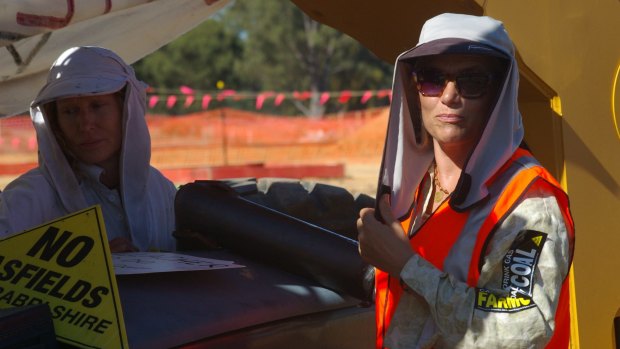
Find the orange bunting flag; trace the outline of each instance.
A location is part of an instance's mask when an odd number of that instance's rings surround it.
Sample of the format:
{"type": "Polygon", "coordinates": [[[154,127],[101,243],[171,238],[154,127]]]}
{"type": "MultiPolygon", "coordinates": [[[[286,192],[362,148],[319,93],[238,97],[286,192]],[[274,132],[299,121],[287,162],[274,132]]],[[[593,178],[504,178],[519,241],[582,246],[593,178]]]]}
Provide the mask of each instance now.
{"type": "Polygon", "coordinates": [[[368,91],[370,90],[366,91],[365,91],[361,98],[361,102],[362,104],[366,104],[371,97],[372,99],[372,91],[368,91]]]}
{"type": "Polygon", "coordinates": [[[194,90],[187,86],[183,85],[179,88],[181,92],[182,93],[186,95],[192,95],[194,94],[194,90]]]}
{"type": "Polygon", "coordinates": [[[285,95],[282,93],[281,93],[277,95],[274,102],[275,106],[279,106],[283,101],[285,99],[285,95]]]}
{"type": "Polygon", "coordinates": [[[381,98],[388,97],[389,97],[391,101],[391,90],[380,90],[379,92],[378,90],[377,97],[381,98]]]}
{"type": "Polygon", "coordinates": [[[184,107],[187,108],[194,102],[195,97],[192,95],[187,95],[185,100],[184,107]]]}
{"type": "Polygon", "coordinates": [[[159,100],[159,96],[155,95],[151,95],[149,99],[149,108],[154,108],[156,104],[157,104],[159,100]]]}
{"type": "Polygon", "coordinates": [[[202,100],[202,109],[207,109],[212,98],[211,96],[207,94],[208,95],[203,95],[202,100]]]}
{"type": "Polygon", "coordinates": [[[272,92],[265,92],[263,93],[259,93],[256,98],[256,109],[258,110],[262,109],[264,102],[266,99],[272,97],[274,93],[272,92]]]}
{"type": "Polygon", "coordinates": [[[347,103],[351,97],[351,91],[345,90],[346,91],[342,91],[340,96],[338,100],[341,103],[347,103]]]}
{"type": "MultiPolygon", "coordinates": [[[[215,99],[220,102],[230,99],[235,101],[251,99],[255,99],[255,106],[256,110],[262,110],[267,99],[274,98],[274,106],[280,106],[287,97],[291,97],[297,101],[306,101],[313,97],[313,92],[309,91],[277,92],[272,91],[258,92],[247,92],[237,93],[237,91],[230,89],[225,89],[211,95],[195,90],[187,86],[183,85],[179,87],[180,93],[165,96],[151,88],[148,97],[148,108],[152,109],[156,107],[160,100],[165,99],[165,104],[168,109],[172,109],[179,101],[179,98],[183,98],[183,107],[188,108],[193,105],[197,98],[201,98],[201,106],[203,110],[208,109],[210,102],[215,99]]],[[[332,97],[336,97],[338,102],[342,104],[350,102],[352,97],[360,97],[360,103],[365,104],[375,96],[379,99],[387,97],[391,100],[392,96],[391,90],[387,89],[381,90],[372,90],[358,91],[344,90],[339,92],[329,91],[320,92],[318,101],[321,105],[325,105],[332,97]]]]}
{"type": "Polygon", "coordinates": [[[233,90],[224,90],[218,94],[217,99],[219,101],[225,100],[224,99],[235,95],[237,93],[233,90]]]}
{"type": "Polygon", "coordinates": [[[169,109],[173,107],[176,103],[177,99],[177,96],[173,95],[169,95],[166,102],[166,107],[169,109]]]}
{"type": "Polygon", "coordinates": [[[310,98],[312,94],[310,91],[306,91],[302,92],[294,91],[293,93],[293,97],[298,100],[302,101],[306,100],[310,98]]]}
{"type": "Polygon", "coordinates": [[[329,92],[323,92],[320,97],[320,105],[324,105],[330,99],[330,95],[329,92]]]}

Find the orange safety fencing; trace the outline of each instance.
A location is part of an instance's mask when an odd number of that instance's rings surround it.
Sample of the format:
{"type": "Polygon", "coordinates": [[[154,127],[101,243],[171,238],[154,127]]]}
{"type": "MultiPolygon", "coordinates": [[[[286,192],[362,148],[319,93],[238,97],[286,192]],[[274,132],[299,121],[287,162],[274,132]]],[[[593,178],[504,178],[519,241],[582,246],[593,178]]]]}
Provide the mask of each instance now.
{"type": "MultiPolygon", "coordinates": [[[[147,119],[152,141],[152,164],[166,173],[188,173],[210,169],[243,165],[280,167],[294,165],[316,165],[321,165],[368,161],[380,158],[387,125],[388,108],[381,108],[330,115],[315,119],[304,117],[286,117],[224,108],[199,113],[177,116],[148,115],[147,119]]],[[[28,169],[36,166],[37,156],[36,136],[29,117],[19,116],[0,120],[0,176],[18,175],[28,169]]]]}

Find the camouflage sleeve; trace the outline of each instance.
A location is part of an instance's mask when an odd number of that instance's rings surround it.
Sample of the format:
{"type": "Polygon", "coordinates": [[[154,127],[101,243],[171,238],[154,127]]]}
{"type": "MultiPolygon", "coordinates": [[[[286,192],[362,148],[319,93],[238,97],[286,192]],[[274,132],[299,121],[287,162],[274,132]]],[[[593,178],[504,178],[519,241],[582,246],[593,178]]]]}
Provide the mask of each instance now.
{"type": "Polygon", "coordinates": [[[528,194],[500,226],[490,242],[477,287],[472,287],[450,275],[439,270],[422,258],[416,255],[410,259],[401,272],[401,279],[407,291],[402,297],[391,324],[386,343],[392,349],[413,347],[454,348],[531,348],[544,347],[551,337],[555,326],[554,318],[563,281],[567,276],[571,260],[571,247],[566,228],[555,197],[548,193],[537,191],[528,194]]]}

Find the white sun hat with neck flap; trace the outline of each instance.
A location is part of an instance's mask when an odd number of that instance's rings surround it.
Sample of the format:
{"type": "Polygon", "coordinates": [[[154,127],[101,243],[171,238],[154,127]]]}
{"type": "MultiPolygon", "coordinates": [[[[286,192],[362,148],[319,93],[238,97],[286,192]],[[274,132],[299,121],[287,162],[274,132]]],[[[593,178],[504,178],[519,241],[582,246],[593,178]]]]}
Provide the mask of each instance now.
{"type": "Polygon", "coordinates": [[[119,64],[120,57],[110,51],[95,47],[74,47],[63,52],[54,63],[50,69],[46,83],[32,103],[32,106],[39,106],[54,100],[70,97],[75,97],[110,94],[121,90],[128,82],[133,72],[126,71],[128,66],[119,64]]]}
{"type": "Polygon", "coordinates": [[[491,177],[511,156],[523,141],[523,129],[521,116],[517,103],[517,95],[519,76],[515,55],[515,49],[502,23],[490,17],[445,13],[429,19],[423,26],[418,44],[413,48],[401,54],[396,61],[393,85],[393,100],[390,110],[388,129],[379,179],[377,198],[386,193],[391,194],[392,211],[396,217],[402,217],[409,211],[415,191],[434,160],[433,145],[422,125],[420,112],[411,101],[417,97],[415,89],[410,88],[410,75],[412,66],[419,57],[443,54],[469,54],[499,57],[507,60],[507,72],[496,103],[489,116],[487,123],[481,136],[466,162],[456,188],[450,200],[451,207],[458,211],[467,209],[487,196],[488,192],[486,183],[491,177]]]}
{"type": "Polygon", "coordinates": [[[146,108],[146,84],[136,78],[133,68],[114,52],[101,47],[83,46],[68,49],[54,62],[48,74],[47,82],[31,104],[30,112],[37,135],[39,146],[39,166],[48,180],[57,190],[61,203],[69,213],[89,207],[80,188],[80,180],[74,173],[72,166],[66,158],[54,134],[44,108],[44,104],[63,98],[111,94],[125,88],[123,111],[123,139],[119,162],[120,168],[120,193],[134,244],[142,249],[148,242],[140,240],[147,236],[136,232],[147,231],[143,217],[147,216],[148,205],[155,205],[148,198],[149,194],[147,186],[149,185],[151,148],[149,132],[145,118],[146,108]]]}

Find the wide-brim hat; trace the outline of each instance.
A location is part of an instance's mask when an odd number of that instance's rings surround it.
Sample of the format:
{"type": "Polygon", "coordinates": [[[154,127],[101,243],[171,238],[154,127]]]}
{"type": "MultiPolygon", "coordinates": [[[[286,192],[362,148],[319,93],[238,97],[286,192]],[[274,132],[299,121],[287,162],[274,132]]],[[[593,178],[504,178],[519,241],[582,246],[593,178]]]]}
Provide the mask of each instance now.
{"type": "Polygon", "coordinates": [[[66,51],[54,62],[48,74],[47,82],[33,101],[31,106],[35,107],[62,98],[99,95],[115,93],[123,88],[127,83],[127,73],[124,67],[114,57],[104,54],[99,50],[88,47],[77,47],[66,51]]]}
{"type": "Polygon", "coordinates": [[[508,55],[488,45],[483,44],[479,42],[469,40],[461,38],[444,38],[420,44],[402,56],[401,59],[406,60],[427,56],[449,54],[478,55],[495,57],[508,60],[509,59],[508,55]]]}

